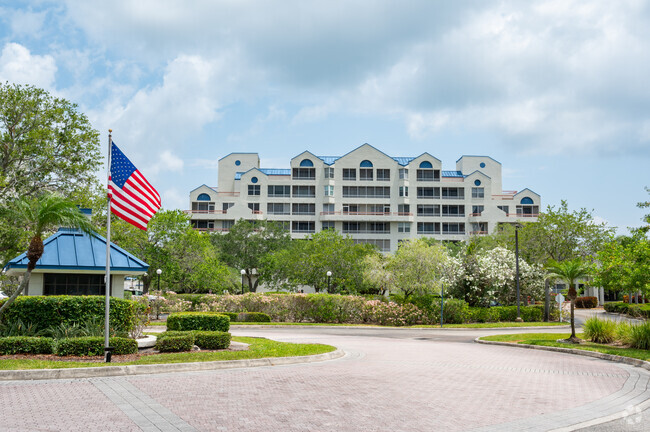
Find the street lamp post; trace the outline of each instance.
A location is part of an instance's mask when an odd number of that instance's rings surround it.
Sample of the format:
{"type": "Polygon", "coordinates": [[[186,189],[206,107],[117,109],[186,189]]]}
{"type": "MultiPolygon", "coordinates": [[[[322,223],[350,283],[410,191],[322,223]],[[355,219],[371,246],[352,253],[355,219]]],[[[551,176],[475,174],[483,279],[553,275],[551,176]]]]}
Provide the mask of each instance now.
{"type": "Polygon", "coordinates": [[[240,272],[241,276],[241,290],[242,296],[244,293],[244,277],[246,273],[246,270],[244,269],[243,268],[240,272]]]}
{"type": "Polygon", "coordinates": [[[330,293],[331,279],[332,273],[331,271],[327,271],[326,276],[327,274],[328,286],[328,294],[330,293]]]}
{"type": "Polygon", "coordinates": [[[515,227],[515,243],[516,265],[516,285],[517,307],[517,316],[516,321],[519,322],[523,321],[520,315],[520,284],[519,261],[519,252],[518,239],[518,235],[519,223],[515,227]]]}
{"type": "Polygon", "coordinates": [[[156,270],[157,276],[157,289],[160,293],[160,276],[162,272],[161,268],[156,270]]]}

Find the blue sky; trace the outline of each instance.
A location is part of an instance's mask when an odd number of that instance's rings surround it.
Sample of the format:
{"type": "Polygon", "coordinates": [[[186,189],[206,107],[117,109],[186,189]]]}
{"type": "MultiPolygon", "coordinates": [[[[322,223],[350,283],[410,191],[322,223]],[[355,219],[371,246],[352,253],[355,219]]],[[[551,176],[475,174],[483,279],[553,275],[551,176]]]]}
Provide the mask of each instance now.
{"type": "Polygon", "coordinates": [[[637,0],[599,1],[366,1],[126,0],[0,1],[0,80],[36,85],[78,104],[101,134],[105,155],[107,130],[112,127],[114,140],[162,194],[164,207],[187,209],[189,191],[203,183],[216,187],[216,160],[231,152],[259,152],[264,167],[288,168],[289,159],[307,149],[318,155],[341,155],[366,142],[393,156],[419,155],[426,150],[443,161],[443,169],[455,169],[455,161],[463,154],[489,155],[504,164],[504,190],[529,188],[541,194],[543,205],[557,205],[564,198],[574,210],[583,206],[624,233],[629,226],[640,226],[643,212],[635,203],[649,199],[644,187],[650,185],[650,2],[637,0]]]}

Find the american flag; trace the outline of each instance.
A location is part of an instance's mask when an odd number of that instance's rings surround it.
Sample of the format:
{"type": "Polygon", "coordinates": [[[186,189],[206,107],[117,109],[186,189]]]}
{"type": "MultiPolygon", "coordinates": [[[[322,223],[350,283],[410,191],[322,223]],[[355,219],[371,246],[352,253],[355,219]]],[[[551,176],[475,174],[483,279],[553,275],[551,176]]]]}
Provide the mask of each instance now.
{"type": "Polygon", "coordinates": [[[111,161],[109,181],[110,210],[114,214],[125,221],[141,229],[146,230],[149,221],[161,206],[160,195],[139,171],[112,141],[111,144],[111,161]]]}

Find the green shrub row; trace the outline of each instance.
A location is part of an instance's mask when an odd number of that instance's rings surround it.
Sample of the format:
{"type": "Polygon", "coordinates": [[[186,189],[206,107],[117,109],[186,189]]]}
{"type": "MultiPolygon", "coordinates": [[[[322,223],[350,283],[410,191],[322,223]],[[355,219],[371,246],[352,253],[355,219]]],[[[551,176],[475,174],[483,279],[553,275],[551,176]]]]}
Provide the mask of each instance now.
{"type": "MultiPolygon", "coordinates": [[[[104,337],[90,336],[88,337],[68,338],[57,341],[55,349],[55,354],[62,356],[95,356],[104,355],[104,337]]],[[[112,353],[116,355],[134,354],[138,352],[137,340],[126,338],[114,337],[109,339],[109,346],[114,348],[112,353]]]]}
{"type": "Polygon", "coordinates": [[[0,355],[27,354],[49,354],[53,353],[55,344],[54,339],[46,337],[16,336],[6,337],[0,338],[0,355]]]}
{"type": "Polygon", "coordinates": [[[224,349],[230,347],[231,337],[229,332],[215,331],[167,331],[162,333],[158,336],[156,348],[162,352],[171,352],[188,351],[192,349],[193,345],[197,345],[199,348],[213,350],[224,349]]]}
{"type": "MultiPolygon", "coordinates": [[[[104,337],[96,337],[67,338],[56,341],[52,338],[42,337],[13,336],[11,337],[0,338],[0,355],[23,354],[49,354],[54,353],[61,356],[96,356],[104,354],[104,337]]],[[[110,346],[115,348],[113,353],[118,355],[125,354],[133,354],[138,352],[138,347],[137,343],[134,339],[114,337],[109,339],[110,346]]]]}
{"type": "Polygon", "coordinates": [[[167,329],[171,330],[182,331],[199,330],[228,332],[230,325],[230,320],[228,316],[222,314],[214,313],[188,312],[170,314],[167,320],[167,329]]]}
{"type": "Polygon", "coordinates": [[[607,312],[610,312],[627,314],[633,317],[642,318],[650,318],[650,304],[631,304],[623,302],[614,302],[610,303],[605,303],[604,308],[607,312]]]}
{"type": "Polygon", "coordinates": [[[267,314],[260,312],[242,312],[237,315],[236,322],[271,322],[271,317],[267,314]]]}
{"type": "Polygon", "coordinates": [[[598,306],[598,301],[597,297],[590,296],[586,296],[584,297],[580,297],[576,298],[575,306],[578,308],[594,308],[598,306]]]}
{"type": "Polygon", "coordinates": [[[620,342],[634,348],[648,350],[650,349],[650,322],[646,322],[641,324],[632,324],[625,322],[619,322],[608,320],[601,320],[596,317],[593,317],[586,320],[584,326],[584,335],[593,342],[600,343],[610,343],[616,341],[620,342]]]}
{"type": "MultiPolygon", "coordinates": [[[[94,318],[103,320],[105,312],[105,297],[101,296],[19,296],[15,301],[5,312],[2,318],[2,323],[10,323],[19,320],[26,323],[38,323],[40,328],[56,327],[61,324],[89,321],[94,318]]],[[[133,301],[110,297],[110,328],[118,332],[127,332],[132,331],[136,323],[138,313],[145,310],[146,306],[133,301]]],[[[2,299],[0,306],[6,301],[2,299]]]]}

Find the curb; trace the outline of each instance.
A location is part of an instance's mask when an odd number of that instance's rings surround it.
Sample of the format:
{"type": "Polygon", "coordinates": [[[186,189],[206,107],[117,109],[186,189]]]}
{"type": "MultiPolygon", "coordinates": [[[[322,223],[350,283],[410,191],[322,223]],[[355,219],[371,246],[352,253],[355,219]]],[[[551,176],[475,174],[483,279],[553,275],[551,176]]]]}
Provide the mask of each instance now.
{"type": "Polygon", "coordinates": [[[292,328],[314,328],[337,329],[373,329],[396,330],[449,330],[454,331],[458,330],[463,331],[500,330],[515,330],[538,329],[561,329],[570,328],[570,325],[554,326],[542,326],[520,327],[486,327],[482,328],[476,327],[460,327],[456,328],[442,327],[399,327],[377,326],[311,326],[289,325],[231,325],[229,329],[235,329],[240,330],[248,328],[251,329],[260,329],[279,328],[283,329],[292,328]]]}
{"type": "Polygon", "coordinates": [[[571,354],[601,359],[614,362],[622,363],[642,368],[646,370],[650,371],[650,362],[638,359],[615,355],[602,353],[594,351],[580,350],[568,348],[534,345],[520,344],[504,342],[480,340],[481,336],[473,340],[477,343],[492,345],[515,347],[527,349],[533,349],[571,354]]]}
{"type": "Polygon", "coordinates": [[[331,352],[308,356],[285,357],[220,361],[139,365],[114,366],[79,368],[57,369],[17,370],[0,371],[0,381],[17,380],[73,379],[78,378],[85,378],[141,375],[182,372],[189,372],[241,368],[289,365],[293,364],[318,362],[337,359],[345,355],[344,351],[337,349],[331,352]]]}

